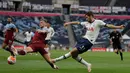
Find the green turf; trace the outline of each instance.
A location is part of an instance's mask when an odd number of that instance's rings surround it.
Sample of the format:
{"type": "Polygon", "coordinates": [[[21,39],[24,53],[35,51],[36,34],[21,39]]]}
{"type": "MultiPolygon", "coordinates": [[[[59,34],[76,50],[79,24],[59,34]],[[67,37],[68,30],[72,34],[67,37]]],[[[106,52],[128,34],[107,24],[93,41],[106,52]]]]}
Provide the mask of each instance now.
{"type": "MultiPolygon", "coordinates": [[[[0,73],[88,73],[87,70],[87,68],[74,60],[70,58],[56,63],[56,65],[58,65],[60,69],[59,70],[55,70],[51,68],[39,54],[38,55],[32,54],[34,55],[29,55],[29,54],[25,56],[17,56],[17,63],[13,65],[11,65],[7,64],[7,58],[9,55],[9,53],[5,51],[0,49],[0,73]]],[[[87,52],[81,55],[85,60],[86,60],[91,63],[92,63],[92,72],[90,73],[130,73],[130,54],[129,52],[125,52],[124,55],[124,61],[121,61],[119,55],[116,54],[111,52],[87,52]]],[[[58,51],[53,50],[52,52],[51,50],[51,54],[52,58],[54,58],[62,55],[68,52],[69,51],[62,51],[56,50],[58,51]]]]}

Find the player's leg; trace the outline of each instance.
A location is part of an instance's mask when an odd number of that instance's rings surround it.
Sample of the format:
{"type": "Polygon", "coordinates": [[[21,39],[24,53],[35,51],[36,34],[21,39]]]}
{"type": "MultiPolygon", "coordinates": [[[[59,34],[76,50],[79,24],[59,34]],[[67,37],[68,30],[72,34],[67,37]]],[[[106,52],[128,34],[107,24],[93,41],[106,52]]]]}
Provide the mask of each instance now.
{"type": "Polygon", "coordinates": [[[37,47],[38,48],[40,49],[36,49],[42,56],[49,64],[52,68],[57,69],[59,68],[52,62],[52,59],[51,59],[49,54],[47,53],[49,52],[44,49],[45,45],[46,44],[38,44],[37,47]]]}
{"type": "Polygon", "coordinates": [[[67,59],[68,58],[72,55],[72,58],[79,62],[87,67],[88,67],[89,73],[91,70],[91,64],[87,62],[79,56],[78,55],[79,52],[78,51],[75,47],[72,51],[64,55],[57,58],[53,59],[53,62],[57,62],[63,60],[63,59],[67,59]]]}
{"type": "Polygon", "coordinates": [[[58,69],[58,67],[53,63],[51,58],[50,57],[48,53],[44,54],[41,54],[43,57],[49,64],[53,69],[58,69]]]}
{"type": "MultiPolygon", "coordinates": [[[[11,49],[11,47],[12,43],[9,44],[9,40],[7,39],[5,39],[2,45],[2,48],[7,51],[10,52],[11,55],[14,56],[15,56],[11,49]]],[[[11,42],[13,42],[12,40],[11,42]]]]}
{"type": "Polygon", "coordinates": [[[2,48],[5,50],[10,52],[10,49],[8,45],[9,45],[9,43],[10,39],[7,37],[5,37],[5,39],[2,45],[2,48]]]}
{"type": "Polygon", "coordinates": [[[123,53],[122,48],[120,43],[118,46],[118,49],[120,53],[121,60],[123,60],[123,53]]]}
{"type": "Polygon", "coordinates": [[[57,58],[53,59],[53,61],[54,63],[68,58],[71,57],[71,52],[69,52],[57,58]]]}
{"type": "Polygon", "coordinates": [[[88,68],[88,72],[91,72],[91,64],[86,61],[81,57],[77,54],[81,53],[76,49],[78,48],[74,48],[71,52],[72,58],[76,60],[78,62],[84,65],[88,68]]]}
{"type": "Polygon", "coordinates": [[[2,49],[6,49],[4,50],[9,51],[9,49],[6,43],[3,43],[2,45],[2,49]]]}
{"type": "Polygon", "coordinates": [[[92,45],[87,39],[83,39],[76,44],[76,48],[73,48],[72,51],[71,51],[68,53],[58,58],[54,59],[55,62],[68,58],[71,56],[72,56],[72,58],[79,62],[87,67],[89,72],[91,72],[91,64],[87,62],[79,56],[77,55],[82,53],[85,52],[92,47],[92,45]]]}
{"type": "Polygon", "coordinates": [[[17,49],[13,47],[11,48],[12,50],[15,55],[26,55],[27,53],[31,53],[35,50],[32,49],[32,47],[28,46],[29,47],[25,47],[21,49],[22,48],[18,49],[17,49]]]}
{"type": "Polygon", "coordinates": [[[121,60],[123,60],[123,53],[121,48],[120,53],[121,60]]]}

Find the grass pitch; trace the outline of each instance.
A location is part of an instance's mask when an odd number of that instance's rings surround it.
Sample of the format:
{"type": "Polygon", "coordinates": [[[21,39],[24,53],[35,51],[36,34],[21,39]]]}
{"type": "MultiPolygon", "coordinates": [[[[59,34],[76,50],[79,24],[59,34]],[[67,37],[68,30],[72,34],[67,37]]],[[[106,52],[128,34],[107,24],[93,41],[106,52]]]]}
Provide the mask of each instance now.
{"type": "MultiPolygon", "coordinates": [[[[17,56],[17,60],[16,64],[12,65],[9,65],[7,62],[7,58],[9,55],[9,53],[1,49],[0,50],[0,73],[88,73],[87,68],[81,64],[77,62],[71,58],[58,62],[55,64],[59,66],[59,70],[55,70],[50,67],[42,57],[40,54],[36,55],[35,54],[35,53],[31,55],[29,54],[25,56],[17,56]]],[[[118,55],[112,52],[87,52],[81,55],[81,57],[85,59],[88,62],[92,63],[92,72],[90,73],[130,73],[130,54],[129,52],[125,52],[123,53],[124,55],[124,61],[121,61],[120,58],[119,53],[118,55]]],[[[57,50],[51,50],[51,57],[53,58],[58,57],[68,52],[69,51],[57,50]]]]}

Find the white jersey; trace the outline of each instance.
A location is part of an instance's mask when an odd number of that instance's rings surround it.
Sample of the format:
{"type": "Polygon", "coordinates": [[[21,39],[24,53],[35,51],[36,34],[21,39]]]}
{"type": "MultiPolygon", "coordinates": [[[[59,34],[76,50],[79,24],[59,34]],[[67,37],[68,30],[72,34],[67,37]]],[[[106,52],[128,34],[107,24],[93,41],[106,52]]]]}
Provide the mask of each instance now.
{"type": "Polygon", "coordinates": [[[55,33],[53,28],[51,27],[48,28],[49,32],[47,34],[47,38],[46,36],[45,40],[51,40],[52,36],[53,38],[54,33],[55,33]]]}
{"type": "Polygon", "coordinates": [[[84,25],[87,29],[87,31],[86,34],[82,37],[88,39],[93,45],[94,43],[97,38],[100,31],[100,29],[101,27],[106,25],[106,23],[101,20],[93,20],[95,21],[91,23],[87,22],[81,22],[81,25],[84,25]]]}
{"type": "Polygon", "coordinates": [[[24,39],[28,42],[30,42],[32,37],[34,36],[34,33],[32,32],[28,33],[30,32],[25,32],[26,38],[24,39]]]}

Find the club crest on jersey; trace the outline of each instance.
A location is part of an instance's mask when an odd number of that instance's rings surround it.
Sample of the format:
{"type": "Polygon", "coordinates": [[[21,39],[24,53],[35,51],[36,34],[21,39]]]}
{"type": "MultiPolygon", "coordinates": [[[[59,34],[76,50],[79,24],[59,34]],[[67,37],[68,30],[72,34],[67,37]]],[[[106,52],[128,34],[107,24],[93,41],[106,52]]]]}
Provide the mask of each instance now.
{"type": "Polygon", "coordinates": [[[90,31],[94,31],[94,29],[95,28],[91,27],[86,28],[90,31]]]}

